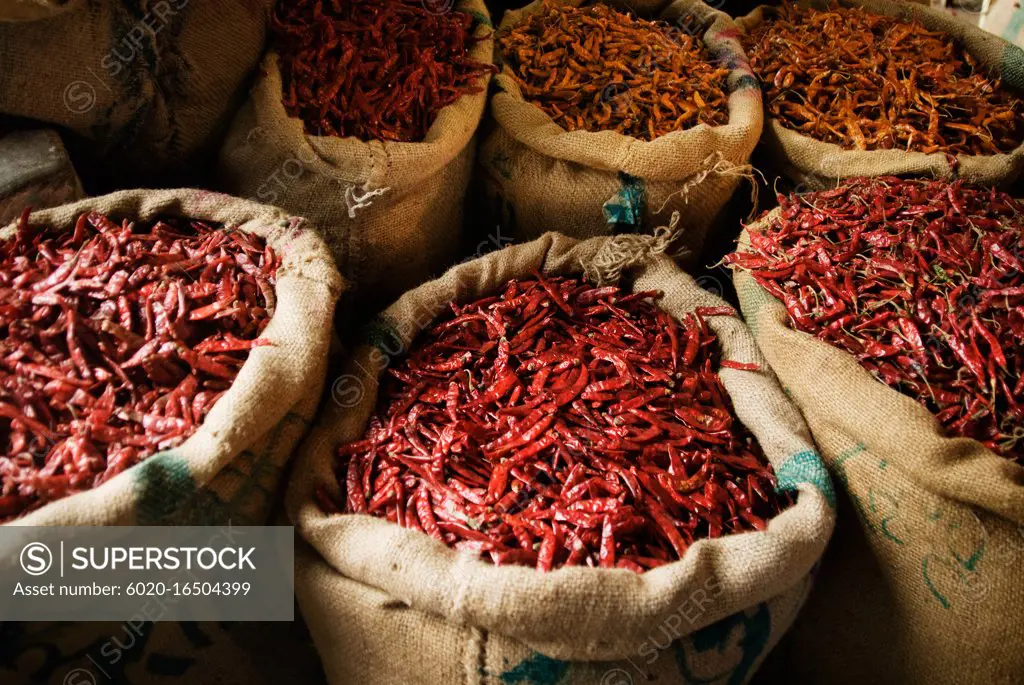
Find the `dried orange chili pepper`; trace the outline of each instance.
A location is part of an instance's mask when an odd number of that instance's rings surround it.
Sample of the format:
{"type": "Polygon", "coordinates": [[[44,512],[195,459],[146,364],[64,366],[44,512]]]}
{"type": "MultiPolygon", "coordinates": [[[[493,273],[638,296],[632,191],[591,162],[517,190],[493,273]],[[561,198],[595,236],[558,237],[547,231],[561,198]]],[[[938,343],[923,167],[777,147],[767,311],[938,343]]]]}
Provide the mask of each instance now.
{"type": "Polygon", "coordinates": [[[536,105],[567,130],[614,131],[646,141],[700,124],[717,125],[728,123],[728,69],[710,64],[708,53],[699,39],[662,21],[646,21],[599,3],[581,8],[548,4],[542,13],[530,17],[498,38],[503,58],[527,100],[536,105]]]}
{"type": "Polygon", "coordinates": [[[742,39],[753,69],[762,81],[769,113],[786,127],[816,139],[858,150],[902,149],[927,153],[990,155],[1012,151],[1024,142],[1024,100],[1004,89],[997,78],[989,78],[971,54],[944,33],[929,31],[918,22],[874,14],[859,8],[812,9],[789,4],[767,11],[766,20],[742,39]]]}

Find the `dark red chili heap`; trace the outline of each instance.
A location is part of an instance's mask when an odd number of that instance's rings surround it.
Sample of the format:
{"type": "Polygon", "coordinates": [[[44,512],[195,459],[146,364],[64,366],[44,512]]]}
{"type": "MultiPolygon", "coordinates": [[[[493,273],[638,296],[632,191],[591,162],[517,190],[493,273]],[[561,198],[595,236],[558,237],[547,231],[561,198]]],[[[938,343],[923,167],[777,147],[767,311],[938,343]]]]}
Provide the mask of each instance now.
{"type": "Polygon", "coordinates": [[[834,190],[780,198],[781,216],[759,231],[750,232],[752,251],[730,255],[728,261],[749,272],[772,294],[784,302],[794,326],[855,355],[862,365],[881,381],[914,398],[935,413],[949,435],[972,437],[999,454],[1024,462],[1024,203],[996,190],[938,181],[906,181],[895,178],[853,179],[834,190]]]}
{"type": "Polygon", "coordinates": [[[345,505],[336,508],[322,489],[319,494],[325,510],[372,514],[426,533],[452,547],[478,553],[498,564],[531,565],[542,571],[576,565],[624,568],[641,572],[681,558],[696,539],[765,528],[767,520],[789,503],[789,495],[775,493],[775,476],[751,434],[733,416],[730,400],[715,369],[720,365],[746,369],[747,365],[719,361],[716,339],[701,317],[735,311],[706,308],[677,321],[654,306],[655,292],[625,293],[617,287],[593,287],[575,279],[541,278],[509,282],[502,293],[462,306],[455,306],[419,338],[409,356],[387,374],[377,411],[363,440],[340,447],[338,474],[345,505]]]}
{"type": "Polygon", "coordinates": [[[117,223],[95,212],[79,216],[73,232],[33,231],[24,213],[15,237],[0,244],[0,518],[6,521],[61,497],[94,487],[156,452],[179,444],[191,435],[234,379],[252,347],[268,343],[258,337],[268,323],[275,303],[273,289],[279,258],[260,238],[197,221],[170,219],[143,224],[117,223]]]}
{"type": "Polygon", "coordinates": [[[428,0],[285,0],[279,2],[271,25],[276,38],[284,92],[283,104],[288,114],[303,120],[307,134],[343,137],[353,136],[365,141],[376,140],[422,142],[439,111],[465,94],[481,92],[484,86],[480,79],[495,68],[469,58],[469,51],[476,42],[472,35],[474,19],[467,13],[432,6],[428,0]]]}

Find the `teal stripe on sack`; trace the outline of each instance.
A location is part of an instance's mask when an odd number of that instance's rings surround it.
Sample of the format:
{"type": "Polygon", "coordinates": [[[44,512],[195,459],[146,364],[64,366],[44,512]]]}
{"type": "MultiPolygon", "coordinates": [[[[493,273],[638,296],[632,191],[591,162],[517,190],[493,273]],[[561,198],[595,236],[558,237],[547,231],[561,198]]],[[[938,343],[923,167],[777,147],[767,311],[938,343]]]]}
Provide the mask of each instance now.
{"type": "Polygon", "coordinates": [[[614,196],[605,202],[603,206],[603,213],[607,223],[615,233],[635,233],[641,231],[646,204],[646,193],[642,180],[620,171],[619,178],[621,186],[614,196]]]}
{"type": "Polygon", "coordinates": [[[833,509],[836,505],[836,497],[834,488],[827,470],[819,455],[811,450],[805,450],[793,455],[776,470],[777,482],[776,490],[780,492],[789,492],[796,491],[799,485],[805,483],[812,485],[819,490],[833,509]]]}
{"type": "Polygon", "coordinates": [[[185,459],[173,451],[167,451],[152,456],[135,467],[131,470],[136,498],[136,517],[138,525],[155,525],[160,523],[196,494],[197,486],[185,459]]]}
{"type": "Polygon", "coordinates": [[[478,11],[472,10],[469,11],[463,10],[464,12],[472,17],[474,21],[472,28],[473,34],[480,25],[488,28],[493,29],[493,24],[489,18],[484,14],[478,11]]]}
{"type": "Polygon", "coordinates": [[[186,460],[173,450],[157,454],[131,469],[136,502],[137,525],[212,525],[230,521],[238,525],[261,525],[265,520],[281,485],[287,457],[282,458],[283,464],[274,463],[281,453],[285,429],[296,425],[302,428],[310,426],[310,420],[290,410],[269,432],[259,453],[246,448],[231,460],[217,476],[231,473],[241,481],[231,498],[223,501],[213,487],[199,486],[192,475],[186,460]],[[265,480],[273,483],[270,489],[263,484],[265,480]]]}
{"type": "Polygon", "coordinates": [[[753,277],[749,277],[745,282],[739,292],[745,321],[755,339],[759,338],[759,314],[772,296],[756,282],[753,277]]]}
{"type": "Polygon", "coordinates": [[[358,340],[363,344],[375,347],[389,355],[397,354],[396,350],[400,351],[404,349],[404,345],[395,327],[386,319],[382,316],[377,316],[363,327],[358,340]]]}
{"type": "Polygon", "coordinates": [[[501,682],[507,685],[558,685],[571,667],[568,662],[551,658],[539,653],[534,653],[511,669],[500,675],[501,682]]]}
{"type": "Polygon", "coordinates": [[[749,90],[760,89],[760,84],[756,77],[748,74],[744,74],[735,80],[735,83],[733,87],[733,92],[744,90],[749,90]]]}

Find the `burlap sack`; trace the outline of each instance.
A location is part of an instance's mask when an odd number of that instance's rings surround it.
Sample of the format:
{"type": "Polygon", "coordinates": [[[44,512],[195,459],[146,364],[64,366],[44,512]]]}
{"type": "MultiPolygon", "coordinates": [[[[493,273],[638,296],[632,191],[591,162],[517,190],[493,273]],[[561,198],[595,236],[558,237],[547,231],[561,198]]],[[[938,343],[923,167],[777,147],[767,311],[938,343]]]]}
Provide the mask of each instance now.
{"type": "MultiPolygon", "coordinates": [[[[732,19],[697,0],[624,0],[608,3],[633,9],[642,16],[674,22],[674,30],[687,31],[695,19],[712,58],[729,67],[729,121],[725,126],[701,125],[646,141],[613,132],[566,131],[535,105],[526,101],[507,68],[495,78],[497,89],[490,106],[494,126],[480,149],[485,188],[491,205],[517,240],[533,240],[555,225],[567,236],[585,238],[620,232],[646,232],[665,223],[675,210],[681,213],[686,230],[675,247],[689,249],[689,262],[696,258],[711,223],[743,178],[750,177],[749,158],[761,134],[763,115],[760,91],[736,37],[732,19]]],[[[508,30],[544,8],[544,0],[537,0],[521,10],[508,10],[498,31],[508,30]]],[[[557,4],[580,5],[583,0],[554,0],[557,4]]]]}
{"type": "Polygon", "coordinates": [[[325,682],[317,653],[301,620],[293,622],[227,622],[209,623],[160,621],[159,617],[166,607],[156,598],[140,601],[137,617],[124,622],[7,622],[0,625],[0,681],[5,685],[99,685],[114,683],[121,685],[320,685],[325,682]]]}
{"type": "Polygon", "coordinates": [[[966,438],[944,438],[934,417],[920,404],[877,381],[849,354],[790,327],[784,306],[744,272],[736,272],[735,281],[745,317],[763,353],[790,396],[803,413],[839,490],[839,523],[807,605],[776,655],[787,678],[806,683],[926,683],[930,685],[1019,684],[1024,668],[1024,583],[1024,469],[966,438]]]}
{"type": "Polygon", "coordinates": [[[159,0],[142,3],[124,0],[95,0],[67,3],[0,0],[0,114],[53,123],[69,133],[66,142],[88,185],[110,188],[150,183],[192,185],[208,166],[235,110],[243,98],[248,79],[263,48],[266,18],[273,0],[159,0]],[[6,24],[2,19],[33,6],[43,12],[37,20],[6,24]]]}
{"type": "Polygon", "coordinates": [[[75,201],[85,196],[81,182],[66,152],[59,135],[53,130],[19,130],[6,133],[0,131],[0,227],[18,218],[26,206],[38,209],[53,207],[75,201]]]}
{"type": "MultiPolygon", "coordinates": [[[[660,683],[744,683],[791,622],[809,587],[811,570],[824,550],[833,525],[833,492],[804,425],[770,373],[722,369],[721,375],[741,420],[754,432],[776,470],[780,489],[798,491],[798,503],[771,521],[767,531],[702,540],[691,546],[684,559],[644,573],[574,567],[543,573],[524,567],[499,567],[462,555],[427,536],[366,515],[325,515],[314,500],[314,489],[322,483],[337,492],[333,470],[337,445],[360,437],[375,405],[378,375],[450,301],[476,298],[535,270],[558,274],[578,274],[585,268],[612,275],[625,262],[607,258],[618,250],[637,256],[635,288],[664,290],[660,306],[675,315],[724,302],[698,287],[663,254],[666,239],[654,250],[650,236],[599,237],[582,243],[551,232],[536,241],[504,249],[455,267],[439,278],[405,294],[376,321],[365,343],[356,349],[332,387],[332,396],[300,454],[286,497],[287,512],[304,541],[296,564],[296,594],[330,681],[337,685],[500,683],[623,685],[657,675],[660,683]]],[[[724,357],[759,364],[761,359],[752,338],[738,317],[713,317],[708,321],[719,337],[724,357]]]]}
{"type": "MultiPolygon", "coordinates": [[[[219,158],[218,181],[227,192],[282,207],[307,218],[320,227],[343,276],[351,285],[342,303],[359,314],[377,312],[404,291],[436,275],[454,260],[459,246],[464,198],[475,153],[474,135],[483,113],[487,82],[480,82],[481,93],[466,95],[439,113],[424,141],[415,143],[371,141],[305,134],[302,120],[288,117],[282,104],[282,82],[275,52],[267,54],[254,89],[234,121],[219,158]]],[[[483,0],[459,0],[454,7],[471,15],[476,21],[475,34],[480,39],[470,52],[472,58],[482,63],[491,63],[493,29],[483,0]]]]}
{"type": "Polygon", "coordinates": [[[55,16],[84,2],[84,0],[1,0],[0,5],[0,22],[17,22],[28,21],[55,16]]]}
{"type": "MultiPolygon", "coordinates": [[[[1024,171],[1024,144],[1008,154],[990,155],[958,155],[953,166],[945,153],[929,154],[896,150],[857,151],[844,149],[838,145],[819,141],[784,127],[776,118],[768,116],[762,140],[767,156],[782,173],[807,189],[834,188],[841,179],[859,176],[918,176],[940,178],[963,178],[969,182],[1006,187],[1024,171]]],[[[837,0],[841,6],[856,6],[877,14],[917,20],[928,29],[945,32],[970,52],[982,66],[1001,78],[1004,86],[1024,96],[1024,50],[1017,46],[946,12],[899,0],[837,0]]],[[[745,32],[760,24],[769,8],[762,6],[736,21],[736,25],[745,32]]],[[[824,7],[836,0],[810,0],[810,6],[824,7]]]]}
{"type": "MultiPolygon", "coordinates": [[[[16,525],[210,525],[215,524],[258,525],[264,522],[279,494],[284,468],[296,443],[306,432],[316,410],[325,373],[333,310],[342,283],[321,239],[299,219],[281,210],[216,193],[194,190],[133,190],[88,199],[32,214],[29,223],[71,229],[80,213],[93,210],[117,217],[146,219],[162,215],[186,216],[219,223],[264,237],[282,258],[275,290],[276,308],[262,336],[273,344],[254,348],[228,391],[219,400],[196,432],[180,446],[154,455],[91,490],[57,500],[15,521],[16,525]]],[[[0,239],[10,238],[17,228],[13,223],[0,232],[0,239]]]]}

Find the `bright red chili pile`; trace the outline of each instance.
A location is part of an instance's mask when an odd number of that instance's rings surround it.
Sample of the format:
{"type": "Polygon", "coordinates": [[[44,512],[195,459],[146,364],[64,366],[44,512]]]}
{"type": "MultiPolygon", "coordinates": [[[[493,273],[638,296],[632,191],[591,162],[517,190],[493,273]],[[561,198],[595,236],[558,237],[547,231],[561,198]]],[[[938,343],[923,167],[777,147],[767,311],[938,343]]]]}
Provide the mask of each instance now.
{"type": "Polygon", "coordinates": [[[727,260],[750,273],[773,295],[783,301],[795,326],[851,353],[879,380],[914,398],[933,411],[950,435],[972,437],[998,453],[1024,463],[1024,203],[996,190],[939,181],[906,181],[895,178],[853,179],[834,190],[780,198],[781,216],[759,231],[750,232],[752,251],[733,254],[727,260]]]}
{"type": "Polygon", "coordinates": [[[413,350],[388,376],[364,439],[341,447],[338,474],[345,503],[337,508],[322,489],[319,494],[325,510],[372,514],[426,533],[455,548],[476,552],[497,564],[531,565],[542,571],[576,565],[623,568],[641,572],[681,558],[696,539],[758,529],[789,503],[789,496],[776,494],[774,474],[751,434],[734,418],[729,397],[715,369],[748,366],[719,360],[716,339],[701,316],[736,313],[727,308],[703,310],[677,321],[654,306],[655,292],[625,293],[617,287],[594,287],[572,278],[540,278],[509,282],[502,293],[453,309],[419,337],[413,350]]]}
{"type": "Polygon", "coordinates": [[[473,36],[473,18],[467,13],[435,7],[423,0],[281,0],[270,25],[276,37],[284,93],[283,104],[288,114],[303,120],[307,134],[342,137],[353,136],[365,141],[377,140],[413,142],[423,141],[438,112],[465,94],[482,92],[481,78],[496,69],[469,58],[469,51],[477,41],[473,36]]]}
{"type": "Polygon", "coordinates": [[[15,238],[0,243],[0,511],[0,521],[10,519],[62,497],[94,487],[157,451],[178,445],[191,435],[234,379],[252,347],[268,343],[258,338],[270,319],[275,302],[273,289],[279,257],[258,237],[197,221],[170,219],[143,224],[117,223],[95,212],[80,216],[72,233],[29,227],[24,213],[15,238]]]}

